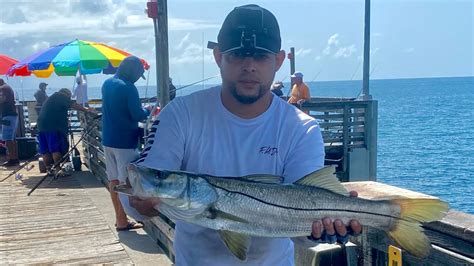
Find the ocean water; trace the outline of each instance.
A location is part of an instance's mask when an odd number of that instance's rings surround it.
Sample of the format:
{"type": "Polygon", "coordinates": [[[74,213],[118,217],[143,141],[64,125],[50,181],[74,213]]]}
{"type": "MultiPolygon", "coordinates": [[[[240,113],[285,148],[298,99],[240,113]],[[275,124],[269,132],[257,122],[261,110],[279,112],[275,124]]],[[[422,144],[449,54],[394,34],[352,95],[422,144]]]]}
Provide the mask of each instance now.
{"type": "MultiPolygon", "coordinates": [[[[457,77],[455,78],[434,78],[375,80],[370,81],[370,92],[374,99],[378,101],[378,142],[377,181],[436,196],[450,203],[452,209],[474,214],[474,77],[457,77]]],[[[362,87],[362,81],[332,81],[328,82],[308,82],[312,96],[337,97],[357,97],[362,87]]],[[[139,87],[140,97],[156,95],[156,87],[139,87]]],[[[208,86],[196,85],[177,91],[178,96],[185,95],[208,86]]],[[[100,98],[100,88],[89,88],[89,98],[100,98]]],[[[33,90],[23,90],[24,99],[32,99],[33,90]]],[[[285,83],[285,90],[290,86],[285,83]]]]}

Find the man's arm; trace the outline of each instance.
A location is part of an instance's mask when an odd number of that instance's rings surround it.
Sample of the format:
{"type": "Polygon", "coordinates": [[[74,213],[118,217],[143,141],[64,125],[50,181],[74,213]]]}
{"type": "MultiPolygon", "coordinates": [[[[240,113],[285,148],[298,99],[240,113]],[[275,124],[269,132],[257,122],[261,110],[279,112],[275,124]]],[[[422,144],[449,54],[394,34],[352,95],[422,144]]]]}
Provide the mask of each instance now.
{"type": "Polygon", "coordinates": [[[86,108],[79,104],[75,102],[74,102],[71,104],[71,108],[78,111],[87,112],[93,114],[97,114],[97,111],[95,109],[91,108],[86,108]]]}
{"type": "MultiPolygon", "coordinates": [[[[154,137],[148,140],[144,150],[137,161],[141,165],[150,168],[176,170],[180,170],[184,154],[186,122],[189,118],[183,111],[184,107],[179,98],[166,106],[160,113],[157,120],[154,123],[151,131],[154,132],[154,137]]],[[[154,207],[159,205],[159,201],[153,198],[143,199],[136,197],[129,197],[130,205],[142,214],[151,217],[159,214],[154,207]]]]}
{"type": "Polygon", "coordinates": [[[303,97],[301,97],[305,100],[309,101],[311,99],[309,87],[305,84],[304,92],[303,93],[303,97]]]}
{"type": "Polygon", "coordinates": [[[130,114],[133,120],[138,122],[143,120],[146,119],[150,112],[149,110],[145,110],[141,107],[141,103],[139,98],[138,91],[134,88],[130,88],[128,94],[127,99],[127,103],[130,114]]]}

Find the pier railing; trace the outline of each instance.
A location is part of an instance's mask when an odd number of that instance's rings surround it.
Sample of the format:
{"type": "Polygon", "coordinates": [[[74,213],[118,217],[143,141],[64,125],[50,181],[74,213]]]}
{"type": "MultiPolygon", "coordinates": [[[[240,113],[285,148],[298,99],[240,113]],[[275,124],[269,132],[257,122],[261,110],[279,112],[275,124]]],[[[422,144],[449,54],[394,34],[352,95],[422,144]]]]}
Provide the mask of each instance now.
{"type": "Polygon", "coordinates": [[[321,129],[325,146],[326,156],[326,160],[325,164],[336,164],[337,175],[341,181],[345,182],[349,181],[376,180],[377,137],[377,101],[372,100],[368,101],[361,101],[350,98],[314,98],[309,102],[305,102],[300,108],[318,121],[321,129]]]}
{"type": "MultiPolygon", "coordinates": [[[[326,164],[338,164],[340,178],[344,181],[356,176],[356,180],[365,176],[367,180],[375,180],[375,166],[377,115],[377,103],[373,101],[357,101],[349,99],[323,99],[319,98],[310,103],[305,103],[301,108],[319,120],[325,143],[327,156],[326,164]],[[354,167],[358,166],[358,160],[367,162],[362,162],[365,169],[359,171],[366,174],[355,175],[354,167]]],[[[422,260],[405,253],[403,255],[403,264],[408,265],[474,265],[474,215],[451,211],[443,220],[422,225],[432,243],[430,255],[422,260]]],[[[315,265],[329,263],[341,262],[341,255],[345,265],[387,265],[390,257],[386,248],[394,243],[382,232],[364,227],[364,231],[361,237],[350,240],[357,245],[348,245],[345,249],[338,245],[321,245],[311,249],[296,246],[295,261],[296,265],[315,265]]],[[[94,174],[107,186],[108,182],[105,171],[105,158],[101,141],[101,123],[94,120],[91,116],[80,113],[79,118],[83,129],[94,128],[84,140],[83,151],[85,158],[85,163],[94,174]]],[[[174,237],[174,223],[165,216],[161,215],[146,222],[145,228],[147,232],[167,254],[174,261],[173,241],[174,237]]],[[[371,181],[344,183],[349,189],[358,191],[360,196],[370,198],[381,193],[388,195],[407,196],[408,191],[371,181]]],[[[95,106],[100,109],[100,102],[95,106]]]]}

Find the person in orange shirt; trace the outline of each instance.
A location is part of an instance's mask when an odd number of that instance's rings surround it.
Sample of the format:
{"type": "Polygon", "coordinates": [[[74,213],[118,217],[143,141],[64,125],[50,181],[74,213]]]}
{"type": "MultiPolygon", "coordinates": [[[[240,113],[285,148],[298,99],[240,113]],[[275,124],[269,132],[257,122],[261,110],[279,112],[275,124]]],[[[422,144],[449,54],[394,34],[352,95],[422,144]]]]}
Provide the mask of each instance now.
{"type": "Polygon", "coordinates": [[[293,86],[292,85],[291,95],[289,99],[288,98],[288,103],[295,105],[296,104],[300,105],[304,103],[305,101],[309,101],[311,99],[309,89],[307,85],[303,82],[303,73],[298,71],[297,71],[292,75],[291,75],[293,86]]]}

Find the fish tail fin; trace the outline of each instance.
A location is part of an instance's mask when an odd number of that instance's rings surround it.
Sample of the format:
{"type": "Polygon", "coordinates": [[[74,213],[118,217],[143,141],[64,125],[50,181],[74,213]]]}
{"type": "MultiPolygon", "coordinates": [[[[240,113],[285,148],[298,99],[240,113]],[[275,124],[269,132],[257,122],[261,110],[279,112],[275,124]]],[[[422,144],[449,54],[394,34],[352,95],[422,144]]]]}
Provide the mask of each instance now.
{"type": "Polygon", "coordinates": [[[418,257],[426,257],[430,251],[430,241],[424,233],[420,223],[438,220],[444,217],[449,208],[448,204],[438,199],[394,199],[393,202],[400,206],[400,220],[397,221],[393,229],[388,232],[389,236],[399,244],[403,248],[412,254],[418,257]]]}

